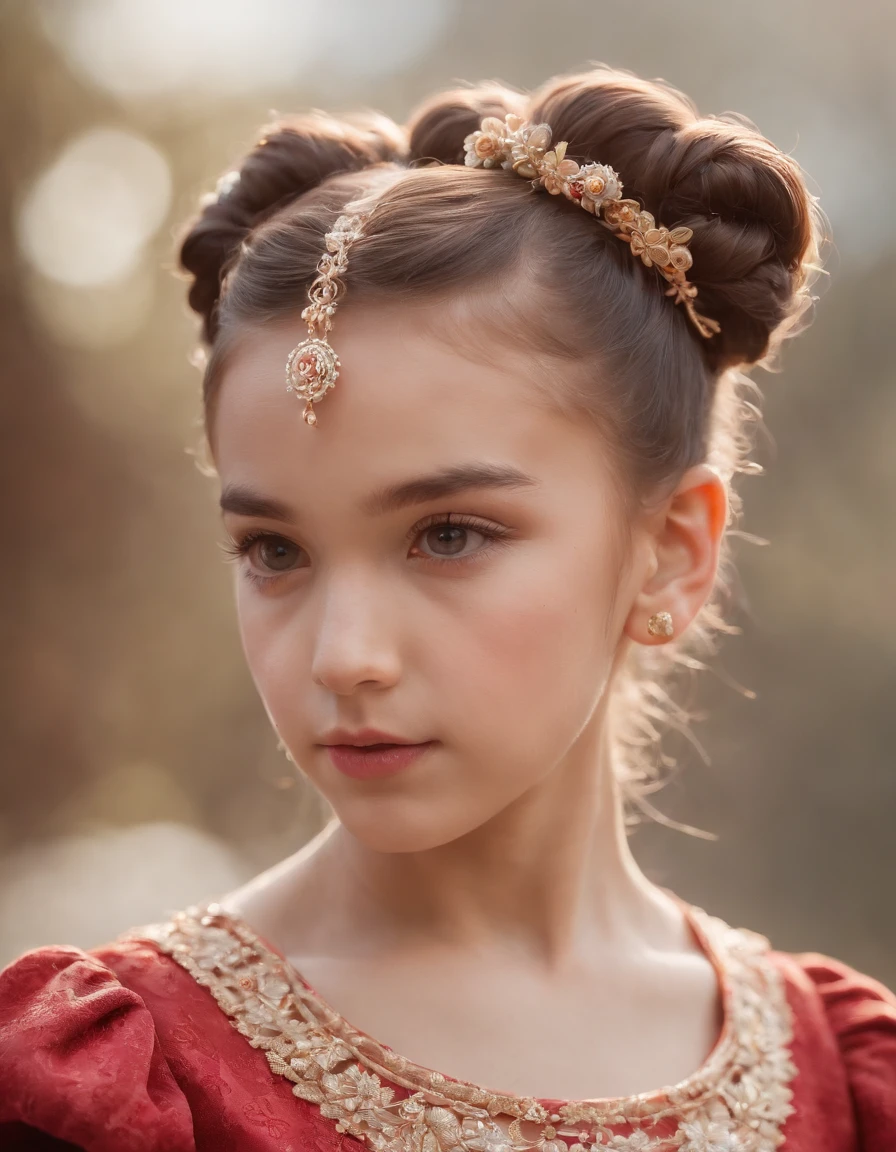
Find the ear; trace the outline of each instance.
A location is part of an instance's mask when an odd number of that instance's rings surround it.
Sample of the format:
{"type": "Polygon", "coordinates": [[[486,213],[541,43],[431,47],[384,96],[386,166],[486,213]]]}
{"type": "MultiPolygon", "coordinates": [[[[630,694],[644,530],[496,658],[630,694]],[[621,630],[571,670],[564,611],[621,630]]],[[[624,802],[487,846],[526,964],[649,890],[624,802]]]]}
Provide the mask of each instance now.
{"type": "Polygon", "coordinates": [[[716,578],[721,544],[728,516],[728,495],[726,486],[717,472],[708,465],[702,464],[689,469],[682,478],[675,490],[649,518],[646,528],[650,558],[646,577],[634,600],[624,628],[625,635],[639,643],[649,645],[665,643],[668,637],[652,635],[648,630],[648,620],[653,614],[664,611],[671,614],[675,637],[682,634],[710,597],[716,578]]]}

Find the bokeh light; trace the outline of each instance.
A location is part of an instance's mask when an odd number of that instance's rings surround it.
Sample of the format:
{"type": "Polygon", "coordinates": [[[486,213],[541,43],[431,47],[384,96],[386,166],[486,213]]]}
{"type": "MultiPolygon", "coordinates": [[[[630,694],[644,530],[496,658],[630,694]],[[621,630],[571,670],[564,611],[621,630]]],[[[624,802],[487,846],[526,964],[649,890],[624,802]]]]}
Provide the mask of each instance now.
{"type": "Polygon", "coordinates": [[[388,74],[427,48],[446,26],[454,0],[419,0],[411,6],[400,0],[333,0],[154,0],[57,0],[42,4],[47,30],[76,68],[96,84],[121,97],[157,97],[194,89],[231,96],[301,81],[304,71],[317,63],[321,73],[352,87],[373,77],[388,74]]]}
{"type": "Polygon", "coordinates": [[[23,204],[18,220],[18,238],[22,252],[37,270],[50,279],[74,287],[93,287],[113,282],[130,274],[139,262],[145,245],[167,216],[171,195],[171,179],[168,164],[156,147],[133,133],[111,128],[95,128],[72,140],[35,182],[23,204]]]}

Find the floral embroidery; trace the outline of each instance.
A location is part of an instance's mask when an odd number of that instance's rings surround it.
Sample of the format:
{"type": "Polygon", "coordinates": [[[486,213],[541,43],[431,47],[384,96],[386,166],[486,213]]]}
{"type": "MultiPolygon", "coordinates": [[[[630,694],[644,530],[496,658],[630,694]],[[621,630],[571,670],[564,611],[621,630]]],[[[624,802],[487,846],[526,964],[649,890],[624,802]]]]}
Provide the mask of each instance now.
{"type": "Polygon", "coordinates": [[[211,994],[249,1044],[263,1051],[273,1072],[291,1082],[294,1095],[319,1107],[320,1115],[335,1122],[336,1131],[357,1138],[377,1152],[773,1152],[783,1141],[782,1125],[793,1111],[790,1084],[797,1071],[791,1060],[792,1021],[780,974],[767,957],[769,941],[756,933],[734,928],[690,905],[689,918],[722,979],[727,1015],[721,1038],[700,1070],[677,1085],[625,1098],[562,1102],[551,1112],[543,1101],[500,1094],[417,1066],[353,1027],[240,921],[215,905],[180,912],[170,922],[139,929],[128,935],[149,940],[185,968],[211,994]]]}

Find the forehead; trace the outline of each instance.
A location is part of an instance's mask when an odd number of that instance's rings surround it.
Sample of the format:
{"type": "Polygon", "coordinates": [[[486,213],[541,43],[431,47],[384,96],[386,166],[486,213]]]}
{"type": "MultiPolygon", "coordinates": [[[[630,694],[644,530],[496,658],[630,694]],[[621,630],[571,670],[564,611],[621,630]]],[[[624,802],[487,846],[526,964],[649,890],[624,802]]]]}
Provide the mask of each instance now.
{"type": "Polygon", "coordinates": [[[524,355],[500,350],[485,363],[473,360],[438,333],[438,316],[420,308],[348,309],[337,315],[329,339],[341,361],[340,375],[334,388],[315,407],[319,423],[312,429],[302,419],[303,402],[285,391],[285,362],[290,349],[308,333],[300,319],[246,332],[222,372],[212,431],[216,466],[222,483],[246,484],[273,495],[310,487],[316,499],[359,500],[372,487],[414,474],[474,461],[513,464],[542,478],[574,476],[576,468],[600,463],[596,432],[587,422],[573,420],[550,404],[549,394],[524,355]]]}

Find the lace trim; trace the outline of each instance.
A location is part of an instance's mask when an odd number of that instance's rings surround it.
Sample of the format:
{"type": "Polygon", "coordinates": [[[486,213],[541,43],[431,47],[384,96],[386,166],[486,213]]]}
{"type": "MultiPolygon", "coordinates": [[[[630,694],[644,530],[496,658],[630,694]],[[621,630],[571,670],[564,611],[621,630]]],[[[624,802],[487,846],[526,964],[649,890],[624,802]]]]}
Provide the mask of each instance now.
{"type": "Polygon", "coordinates": [[[722,978],[727,1004],[726,1024],[718,1044],[698,1072],[674,1086],[625,1098],[557,1102],[500,1094],[416,1065],[358,1030],[331,1008],[291,966],[239,921],[214,904],[178,913],[169,923],[146,926],[128,935],[150,940],[185,969],[214,999],[251,1046],[263,1050],[273,1072],[291,1081],[294,1095],[319,1106],[323,1115],[336,1121],[336,1130],[355,1136],[377,1152],[669,1152],[771,1152],[783,1142],[782,1124],[793,1111],[789,1084],[797,1071],[791,1059],[792,1020],[780,973],[767,957],[769,940],[747,929],[736,929],[690,905],[688,915],[722,978]],[[507,1127],[495,1122],[498,1116],[511,1118],[507,1127]]]}

